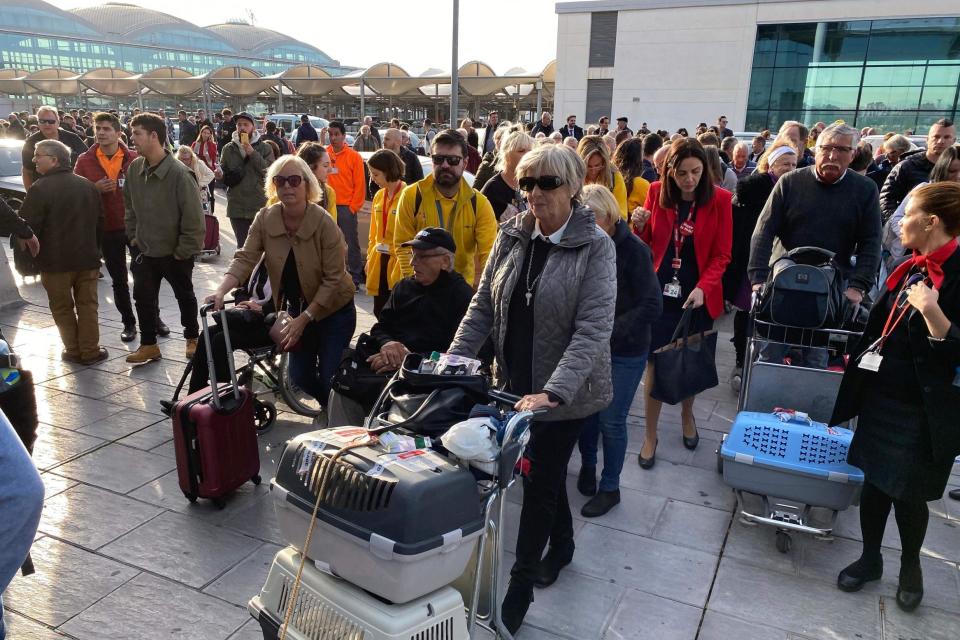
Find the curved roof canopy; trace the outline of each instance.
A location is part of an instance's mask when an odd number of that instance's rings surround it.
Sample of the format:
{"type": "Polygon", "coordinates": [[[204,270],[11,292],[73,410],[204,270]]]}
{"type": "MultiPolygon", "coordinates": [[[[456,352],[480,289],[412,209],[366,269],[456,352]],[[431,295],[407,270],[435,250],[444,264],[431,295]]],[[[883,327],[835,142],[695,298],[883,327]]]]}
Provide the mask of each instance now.
{"type": "Polygon", "coordinates": [[[36,92],[36,90],[25,83],[24,79],[28,74],[26,70],[12,69],[0,69],[0,94],[7,95],[28,95],[36,92]]]}
{"type": "Polygon", "coordinates": [[[37,71],[28,75],[23,79],[26,84],[36,89],[37,93],[54,96],[77,95],[80,91],[79,75],[70,70],[59,68],[50,68],[37,71]]]}
{"type": "Polygon", "coordinates": [[[253,96],[277,86],[279,74],[271,76],[264,76],[248,68],[239,66],[225,67],[212,72],[206,77],[210,85],[228,95],[239,96],[253,96]]]}
{"type": "Polygon", "coordinates": [[[157,93],[174,96],[186,96],[202,91],[204,80],[203,76],[194,76],[184,70],[171,67],[162,67],[140,75],[139,83],[157,93]]]}
{"type": "Polygon", "coordinates": [[[100,68],[84,73],[79,79],[81,84],[99,94],[115,97],[127,96],[136,94],[139,89],[138,81],[139,76],[121,69],[109,68],[100,68]]]}

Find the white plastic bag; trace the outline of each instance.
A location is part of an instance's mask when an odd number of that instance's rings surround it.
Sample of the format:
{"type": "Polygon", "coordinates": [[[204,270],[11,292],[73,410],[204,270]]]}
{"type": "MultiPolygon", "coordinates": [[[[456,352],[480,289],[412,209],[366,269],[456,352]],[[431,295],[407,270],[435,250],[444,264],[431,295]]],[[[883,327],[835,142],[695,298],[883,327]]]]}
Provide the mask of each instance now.
{"type": "Polygon", "coordinates": [[[441,438],[442,444],[448,451],[462,460],[469,461],[486,461],[496,456],[497,450],[495,441],[496,429],[489,418],[478,417],[469,419],[453,425],[441,438]]]}

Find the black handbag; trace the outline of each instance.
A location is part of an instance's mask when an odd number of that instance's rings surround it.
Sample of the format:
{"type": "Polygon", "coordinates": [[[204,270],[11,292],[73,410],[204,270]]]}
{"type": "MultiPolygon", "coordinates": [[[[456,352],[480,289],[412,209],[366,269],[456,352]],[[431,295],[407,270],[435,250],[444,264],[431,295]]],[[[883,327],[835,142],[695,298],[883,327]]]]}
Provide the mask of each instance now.
{"type": "Polygon", "coordinates": [[[32,276],[36,277],[40,275],[39,263],[36,257],[32,256],[27,248],[21,247],[19,240],[15,235],[10,235],[10,245],[13,251],[14,267],[19,274],[23,277],[32,276]]]}
{"type": "Polygon", "coordinates": [[[365,333],[358,338],[356,349],[348,348],[344,350],[342,359],[331,381],[331,385],[334,391],[345,397],[356,401],[366,409],[372,407],[390,378],[390,374],[382,374],[374,372],[366,361],[369,357],[379,352],[376,342],[365,333]]]}
{"type": "Polygon", "coordinates": [[[651,356],[654,367],[654,382],[651,395],[654,399],[673,405],[718,385],[718,378],[715,360],[717,337],[717,330],[712,330],[690,334],[690,324],[695,309],[686,308],[675,330],[670,343],[656,350],[651,356]]]}
{"type": "Polygon", "coordinates": [[[844,320],[845,304],[843,277],[833,252],[815,247],[795,247],[773,263],[768,281],[764,287],[757,316],[760,320],[779,325],[806,329],[839,328],[844,320]]]}

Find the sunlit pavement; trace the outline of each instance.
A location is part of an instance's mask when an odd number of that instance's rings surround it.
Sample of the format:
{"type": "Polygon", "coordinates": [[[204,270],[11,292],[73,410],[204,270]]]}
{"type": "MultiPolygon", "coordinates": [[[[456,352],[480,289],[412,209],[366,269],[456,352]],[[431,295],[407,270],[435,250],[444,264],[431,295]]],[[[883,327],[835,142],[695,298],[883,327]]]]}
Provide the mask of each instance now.
{"type": "MultiPolygon", "coordinates": [[[[137,343],[121,343],[119,315],[113,305],[109,277],[99,283],[102,344],[110,350],[110,360],[92,367],[64,364],[59,359],[61,345],[40,283],[29,280],[20,289],[30,305],[0,314],[0,326],[35,377],[41,424],[34,457],[47,487],[46,505],[32,554],[38,573],[15,579],[4,595],[9,639],[252,639],[262,637],[244,605],[261,588],[272,558],[282,545],[267,488],[285,439],[311,428],[305,418],[282,410],[275,428],[260,438],[263,486],[244,485],[221,510],[204,500],[190,505],[177,485],[170,421],[160,413],[159,400],[169,399],[185,365],[176,300],[165,284],[160,295],[161,314],[174,333],[160,342],[164,360],[132,369],[123,359],[137,343]]],[[[789,555],[776,551],[772,529],[744,526],[734,516],[735,499],[716,471],[714,451],[736,412],[736,399],[726,384],[733,358],[728,318],[723,322],[718,359],[721,385],[699,397],[695,408],[702,441],[694,453],[681,447],[678,408],[667,408],[663,414],[655,469],[643,472],[635,462],[643,437],[643,401],[637,398],[630,418],[628,454],[621,481],[622,503],[604,517],[587,521],[578,514],[585,500],[575,491],[578,455],[571,462],[568,489],[575,517],[577,553],[554,586],[538,592],[519,637],[524,640],[614,638],[757,640],[914,638],[955,640],[960,634],[960,502],[944,499],[931,504],[931,520],[924,550],[925,600],[916,614],[904,614],[894,605],[899,545],[892,517],[887,531],[885,577],[856,594],[841,593],[833,586],[837,572],[859,554],[856,507],[842,514],[832,543],[795,535],[789,555]]],[[[199,299],[216,287],[234,250],[229,223],[222,218],[223,256],[196,264],[194,279],[199,299]]],[[[370,297],[358,296],[358,333],[372,325],[370,297]]],[[[514,524],[519,516],[519,496],[513,496],[507,512],[514,524]]],[[[508,533],[508,550],[513,548],[515,523],[508,533]]],[[[950,483],[960,488],[960,471],[950,483]]]]}

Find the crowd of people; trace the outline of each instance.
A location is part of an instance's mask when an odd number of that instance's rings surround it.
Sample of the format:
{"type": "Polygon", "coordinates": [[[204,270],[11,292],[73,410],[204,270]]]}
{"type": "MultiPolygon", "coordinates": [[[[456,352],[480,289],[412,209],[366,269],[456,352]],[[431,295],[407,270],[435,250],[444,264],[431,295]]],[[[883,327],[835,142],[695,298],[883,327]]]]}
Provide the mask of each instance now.
{"type": "MultiPolygon", "coordinates": [[[[875,150],[861,138],[874,132],[842,124],[786,122],[748,142],[735,138],[725,118],[672,134],[605,117],[583,129],[572,115],[557,129],[550,113],[529,124],[506,122],[490,111],[482,133],[466,118],[456,129],[438,130],[426,119],[421,137],[396,120],[382,135],[368,118],[351,146],[339,120],[317,132],[304,115],[294,147],[274,123],[225,109],[211,121],[180,112],[179,151],[172,153],[171,126],[163,113],[138,113],[125,124],[114,113],[64,114],[43,106],[24,148],[25,200],[18,234],[25,249],[36,255],[67,360],[90,364],[109,356],[99,344],[96,286],[101,257],[106,262],[126,341],[141,340],[127,362],[142,364],[161,358],[156,336],[170,332],[159,319],[157,300],[161,279],[170,283],[179,305],[187,358],[201,358],[192,270],[204,236],[204,206],[218,180],[226,186],[227,214],[239,247],[211,301],[220,310],[233,291],[240,291],[230,324],[236,348],[272,344],[265,317],[284,315],[278,348],[290,352],[290,373],[297,385],[325,405],[337,400],[330,381],[356,330],[355,294],[362,289],[373,298],[377,325],[356,344],[364,363],[380,375],[397,371],[408,353],[439,350],[492,361],[496,384],[521,397],[517,409],[549,409],[532,424],[516,558],[501,614],[509,629],[519,629],[537,587],[550,586],[574,556],[573,526],[564,480],[574,446],[582,453],[576,488],[589,498],[582,516],[601,517],[620,502],[619,477],[626,457],[627,413],[642,383],[646,430],[637,462],[644,471],[655,467],[661,402],[651,394],[656,373],[651,354],[672,341],[679,325],[706,332],[723,314],[734,312],[735,367],[730,382],[737,390],[745,364],[747,315],[778,257],[801,246],[828,250],[839,266],[847,305],[872,309],[860,344],[846,365],[835,420],[860,416],[849,459],[867,474],[861,505],[862,556],[839,574],[838,587],[853,592],[882,574],[881,537],[892,506],[903,546],[897,604],[912,611],[924,595],[919,555],[928,516],[926,501],[940,498],[960,445],[954,377],[960,361],[960,253],[960,155],[954,124],[945,118],[930,125],[925,149],[894,133],[875,150]],[[365,260],[358,235],[358,212],[373,193],[365,260]],[[424,177],[418,151],[430,157],[433,170],[424,177]],[[133,277],[133,306],[127,286],[127,252],[133,277]]],[[[770,343],[760,357],[806,367],[830,367],[827,349],[812,348],[793,353],[770,343]]],[[[696,450],[699,437],[692,396],[681,402],[682,445],[696,450]]],[[[207,385],[205,366],[195,367],[190,390],[207,385]]],[[[19,134],[28,118],[11,116],[5,131],[19,134]]],[[[218,363],[223,361],[224,342],[213,340],[218,363]]]]}

